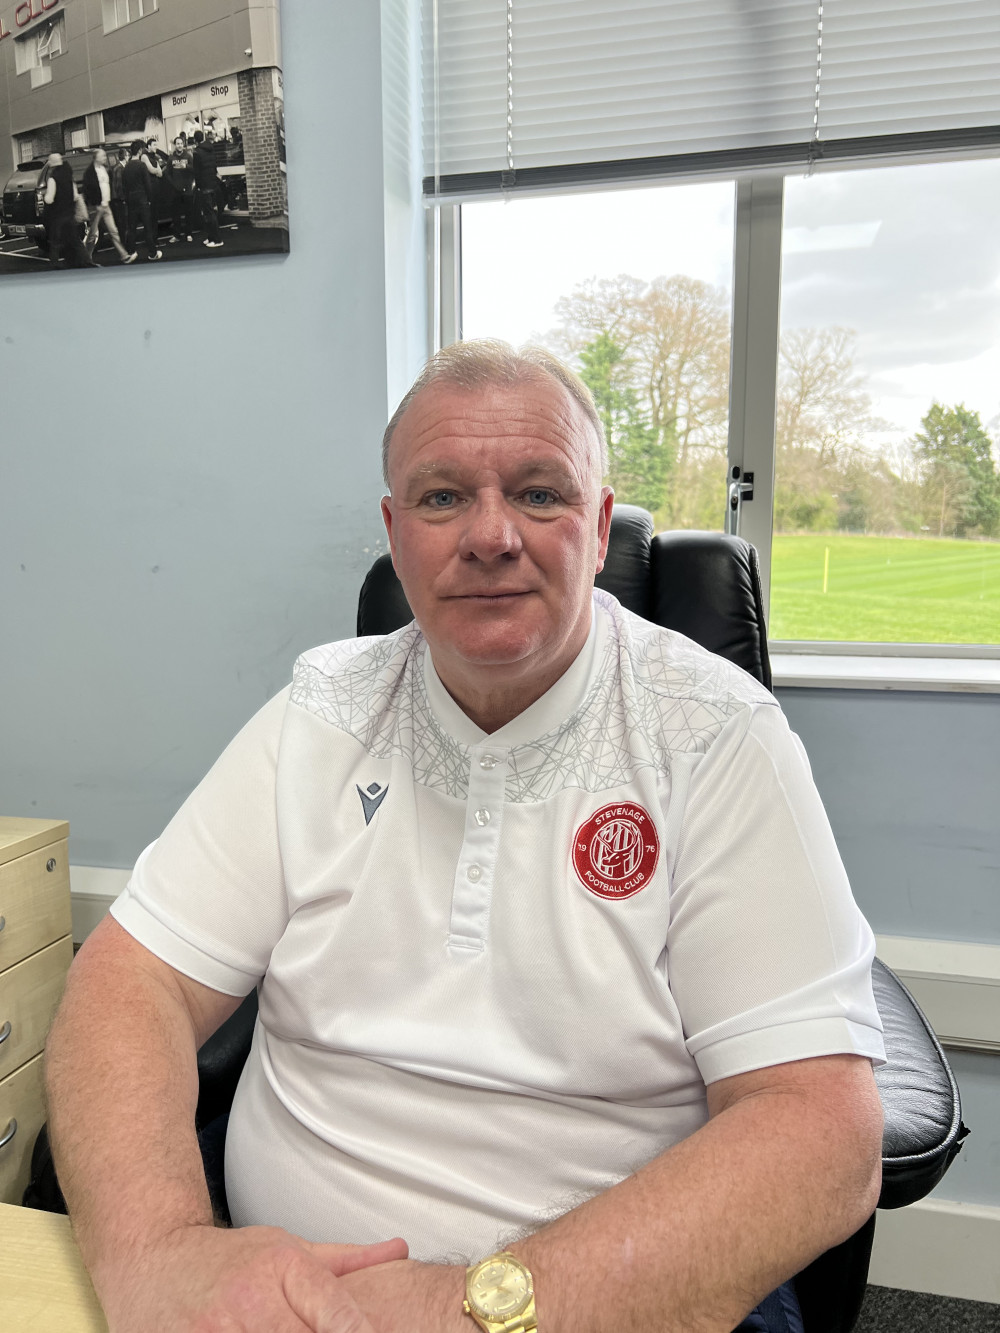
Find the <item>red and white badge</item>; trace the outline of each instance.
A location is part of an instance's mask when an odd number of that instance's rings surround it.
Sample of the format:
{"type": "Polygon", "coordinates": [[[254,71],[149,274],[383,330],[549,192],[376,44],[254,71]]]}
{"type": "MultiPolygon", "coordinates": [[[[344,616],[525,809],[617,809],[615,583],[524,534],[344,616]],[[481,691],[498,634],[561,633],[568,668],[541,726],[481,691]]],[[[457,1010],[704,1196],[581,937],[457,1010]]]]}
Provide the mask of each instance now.
{"type": "Polygon", "coordinates": [[[610,899],[623,899],[632,896],[645,886],[655,871],[659,853],[658,837],[652,820],[644,808],[629,802],[606,805],[599,810],[576,831],[573,848],[573,863],[580,880],[588,890],[599,896],[610,899]]]}

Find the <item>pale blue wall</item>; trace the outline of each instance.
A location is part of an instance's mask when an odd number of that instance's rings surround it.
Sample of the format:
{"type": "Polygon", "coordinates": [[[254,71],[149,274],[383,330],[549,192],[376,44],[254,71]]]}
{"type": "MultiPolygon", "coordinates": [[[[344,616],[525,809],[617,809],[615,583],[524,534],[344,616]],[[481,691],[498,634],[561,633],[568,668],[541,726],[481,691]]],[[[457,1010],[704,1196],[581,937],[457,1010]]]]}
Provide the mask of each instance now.
{"type": "MultiPolygon", "coordinates": [[[[857,900],[877,933],[1000,944],[1000,694],[899,693],[795,688],[777,692],[790,724],[805,743],[857,900]]],[[[943,1198],[1000,1206],[1000,1055],[950,1051],[949,1057],[962,1097],[964,1118],[972,1133],[935,1194],[943,1198]]]]}
{"type": "Polygon", "coordinates": [[[857,898],[877,933],[1000,943],[1000,694],[914,693],[789,688],[777,694],[792,727],[803,739],[857,898]]]}
{"type": "MultiPolygon", "coordinates": [[[[69,819],[74,863],[127,867],[160,829],[234,732],[289,676],[294,657],[304,647],[353,632],[357,588],[381,538],[379,444],[389,405],[387,346],[393,347],[393,393],[423,357],[414,330],[423,328],[423,268],[400,256],[421,225],[420,205],[393,207],[394,239],[385,247],[380,16],[378,4],[285,5],[283,21],[291,231],[290,256],[0,279],[0,606],[0,811],[69,819]],[[395,284],[387,327],[385,289],[387,268],[395,284]]],[[[396,95],[393,143],[407,142],[407,125],[396,95]]]]}

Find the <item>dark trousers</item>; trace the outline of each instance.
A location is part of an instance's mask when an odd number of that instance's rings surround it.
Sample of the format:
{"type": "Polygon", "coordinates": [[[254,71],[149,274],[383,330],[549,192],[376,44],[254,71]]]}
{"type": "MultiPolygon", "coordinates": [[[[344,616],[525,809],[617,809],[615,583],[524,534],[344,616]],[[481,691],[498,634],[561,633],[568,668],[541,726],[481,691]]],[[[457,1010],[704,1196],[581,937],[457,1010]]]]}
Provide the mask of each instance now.
{"type": "Polygon", "coordinates": [[[216,242],[220,240],[221,233],[215,207],[213,192],[200,190],[196,194],[199,215],[209,240],[216,242]]]}
{"type": "Polygon", "coordinates": [[[128,232],[128,212],[126,202],[124,198],[112,198],[111,203],[112,213],[116,223],[120,235],[125,242],[128,232]]]}
{"type": "Polygon", "coordinates": [[[788,1281],[770,1294],[743,1320],[734,1333],[803,1333],[802,1316],[792,1281],[788,1281]]]}
{"type": "Polygon", "coordinates": [[[129,253],[134,253],[136,249],[138,223],[143,223],[144,239],[150,259],[157,253],[157,234],[153,219],[151,203],[147,195],[130,194],[127,199],[128,224],[125,245],[129,253]]]}
{"type": "Polygon", "coordinates": [[[92,262],[83,245],[80,233],[80,225],[73,214],[49,216],[46,224],[50,263],[55,267],[59,267],[60,259],[65,257],[67,267],[90,267],[92,262]]]}
{"type": "Polygon", "coordinates": [[[197,203],[195,191],[185,194],[178,191],[173,201],[172,235],[178,239],[191,234],[197,229],[200,212],[197,203]]]}

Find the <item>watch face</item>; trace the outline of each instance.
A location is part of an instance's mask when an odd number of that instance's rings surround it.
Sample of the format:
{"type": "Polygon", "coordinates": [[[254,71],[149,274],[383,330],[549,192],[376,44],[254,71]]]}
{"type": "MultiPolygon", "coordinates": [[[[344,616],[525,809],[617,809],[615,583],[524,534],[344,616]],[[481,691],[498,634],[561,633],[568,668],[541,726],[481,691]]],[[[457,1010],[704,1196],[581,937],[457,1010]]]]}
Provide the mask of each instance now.
{"type": "Polygon", "coordinates": [[[467,1295],[470,1303],[480,1315],[488,1319],[504,1319],[512,1317],[525,1308],[532,1294],[529,1274],[521,1265],[510,1259],[492,1258],[483,1263],[469,1279],[467,1295]]]}

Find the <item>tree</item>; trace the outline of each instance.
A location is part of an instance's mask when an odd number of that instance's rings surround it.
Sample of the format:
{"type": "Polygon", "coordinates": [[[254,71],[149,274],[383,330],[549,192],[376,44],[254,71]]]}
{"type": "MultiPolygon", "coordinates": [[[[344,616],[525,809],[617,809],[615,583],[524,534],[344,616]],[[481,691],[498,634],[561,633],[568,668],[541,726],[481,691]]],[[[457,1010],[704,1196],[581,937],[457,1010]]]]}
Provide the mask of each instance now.
{"type": "Polygon", "coordinates": [[[841,525],[842,516],[853,530],[871,530],[870,487],[858,485],[858,471],[874,463],[865,438],[882,424],[872,417],[863,378],[855,373],[853,361],[854,331],[837,328],[788,330],[782,337],[779,353],[776,411],[775,530],[827,530],[841,525]]]}
{"type": "Polygon", "coordinates": [[[656,434],[639,402],[637,390],[630,384],[631,364],[609,333],[602,332],[579,352],[580,375],[592,392],[603,425],[609,453],[609,480],[620,501],[639,505],[654,511],[663,504],[667,476],[671,459],[667,449],[657,446],[656,434]]]}
{"type": "Polygon", "coordinates": [[[635,395],[628,408],[622,399],[615,400],[619,437],[609,436],[613,462],[612,482],[620,499],[634,499],[643,493],[660,526],[717,526],[724,511],[729,339],[729,306],[726,292],[687,276],[660,277],[648,284],[626,274],[613,279],[589,280],[556,304],[561,325],[546,342],[576,363],[593,391],[630,391],[635,395]],[[617,357],[613,368],[605,363],[611,345],[617,357]],[[632,424],[623,436],[626,419],[632,424]]]}
{"type": "Polygon", "coordinates": [[[951,535],[962,537],[975,533],[992,537],[1000,527],[1000,481],[993,458],[992,442],[977,413],[960,404],[951,408],[935,401],[921,421],[922,430],[914,436],[914,451],[923,466],[923,492],[928,526],[937,528],[938,536],[951,535]]]}
{"type": "MultiPolygon", "coordinates": [[[[683,275],[656,278],[649,284],[627,274],[612,279],[588,280],[556,304],[561,326],[550,334],[546,343],[576,365],[593,392],[605,426],[611,458],[611,480],[619,499],[643,504],[652,510],[658,527],[719,527],[725,512],[731,302],[725,290],[683,275]]],[[[863,378],[854,370],[854,335],[849,329],[794,329],[782,336],[777,389],[775,518],[777,530],[848,528],[888,532],[918,525],[888,455],[871,450],[871,435],[886,425],[872,416],[863,378]]]]}

